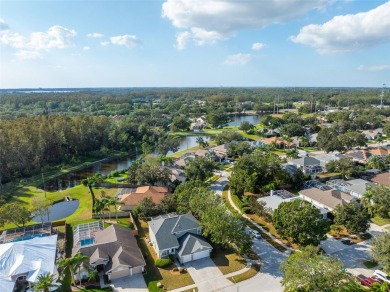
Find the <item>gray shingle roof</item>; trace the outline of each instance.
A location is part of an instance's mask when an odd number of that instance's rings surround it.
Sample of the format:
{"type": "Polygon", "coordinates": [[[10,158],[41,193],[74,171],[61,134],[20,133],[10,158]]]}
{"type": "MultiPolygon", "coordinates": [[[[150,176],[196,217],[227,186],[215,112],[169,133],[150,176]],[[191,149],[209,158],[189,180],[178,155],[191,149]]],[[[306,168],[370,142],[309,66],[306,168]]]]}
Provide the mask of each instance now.
{"type": "Polygon", "coordinates": [[[90,257],[90,262],[93,262],[99,258],[105,257],[104,258],[112,261],[106,267],[106,271],[113,269],[120,265],[123,265],[131,267],[145,266],[146,264],[141,252],[137,244],[137,242],[131,230],[127,228],[116,225],[112,225],[101,231],[95,232],[95,240],[94,244],[83,247],[76,247],[72,252],[73,255],[79,251],[86,256],[90,257]]]}
{"type": "Polygon", "coordinates": [[[193,215],[189,214],[183,215],[166,215],[157,217],[152,220],[148,222],[149,227],[155,235],[156,241],[158,246],[160,250],[171,248],[179,248],[179,243],[177,237],[173,234],[184,232],[190,230],[199,228],[199,222],[195,219],[193,215]]]}
{"type": "Polygon", "coordinates": [[[320,161],[317,159],[313,157],[301,157],[303,158],[294,159],[290,160],[289,163],[299,165],[303,167],[310,166],[320,165],[320,161]]]}
{"type": "Polygon", "coordinates": [[[178,255],[181,256],[189,255],[194,253],[206,250],[211,250],[212,246],[205,240],[203,236],[187,233],[186,235],[181,237],[179,241],[181,247],[178,252],[178,255]]]}

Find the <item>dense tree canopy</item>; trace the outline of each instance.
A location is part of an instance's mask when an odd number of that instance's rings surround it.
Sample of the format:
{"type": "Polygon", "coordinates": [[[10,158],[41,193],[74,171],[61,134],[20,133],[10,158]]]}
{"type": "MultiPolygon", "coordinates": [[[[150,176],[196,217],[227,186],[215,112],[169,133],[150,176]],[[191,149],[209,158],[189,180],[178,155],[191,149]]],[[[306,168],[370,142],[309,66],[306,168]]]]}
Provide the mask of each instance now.
{"type": "Polygon", "coordinates": [[[349,203],[340,205],[336,207],[336,208],[333,212],[335,216],[334,220],[336,224],[340,225],[344,225],[348,231],[353,234],[362,233],[366,231],[369,227],[369,221],[368,221],[370,217],[366,209],[365,209],[358,203],[353,201],[349,203]]]}
{"type": "Polygon", "coordinates": [[[281,281],[285,292],[302,292],[345,291],[365,291],[363,287],[356,280],[352,275],[345,271],[343,267],[343,263],[334,257],[326,257],[321,255],[318,248],[312,246],[308,246],[291,254],[281,266],[281,269],[284,273],[284,279],[281,281]]]}
{"type": "Polygon", "coordinates": [[[375,238],[372,241],[372,245],[371,252],[375,261],[382,265],[387,269],[390,269],[390,233],[386,232],[373,237],[375,238]]]}
{"type": "Polygon", "coordinates": [[[325,239],[328,226],[326,222],[323,218],[319,210],[308,202],[300,200],[296,200],[291,202],[282,202],[273,214],[273,223],[279,235],[283,238],[291,242],[300,244],[304,246],[309,245],[318,245],[320,241],[325,239]]]}
{"type": "Polygon", "coordinates": [[[244,156],[234,164],[233,171],[229,181],[229,188],[231,189],[232,193],[241,196],[247,191],[254,193],[265,192],[275,188],[287,182],[289,178],[286,172],[281,167],[281,160],[279,156],[273,153],[263,153],[259,151],[256,151],[252,154],[244,156]]]}
{"type": "Polygon", "coordinates": [[[370,186],[367,190],[362,199],[362,203],[371,215],[377,214],[384,218],[390,218],[390,186],[378,185],[380,186],[370,186]]]}

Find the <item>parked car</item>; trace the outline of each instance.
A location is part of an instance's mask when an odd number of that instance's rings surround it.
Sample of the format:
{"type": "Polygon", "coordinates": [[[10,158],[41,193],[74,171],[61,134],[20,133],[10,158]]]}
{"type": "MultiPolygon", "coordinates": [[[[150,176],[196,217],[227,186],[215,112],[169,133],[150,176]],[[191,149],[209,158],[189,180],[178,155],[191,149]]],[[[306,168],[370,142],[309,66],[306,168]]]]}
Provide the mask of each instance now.
{"type": "Polygon", "coordinates": [[[261,238],[261,234],[257,231],[256,230],[252,230],[251,233],[252,236],[257,239],[261,238]]]}
{"type": "Polygon", "coordinates": [[[357,279],[363,286],[370,287],[371,285],[370,281],[367,280],[367,276],[366,278],[365,276],[361,274],[357,276],[357,279]]]}
{"type": "Polygon", "coordinates": [[[371,277],[373,279],[380,284],[383,284],[384,280],[383,280],[377,276],[375,275],[371,277]]]}
{"type": "Polygon", "coordinates": [[[390,277],[385,273],[380,270],[375,270],[374,275],[375,276],[389,283],[390,283],[390,277]]]}

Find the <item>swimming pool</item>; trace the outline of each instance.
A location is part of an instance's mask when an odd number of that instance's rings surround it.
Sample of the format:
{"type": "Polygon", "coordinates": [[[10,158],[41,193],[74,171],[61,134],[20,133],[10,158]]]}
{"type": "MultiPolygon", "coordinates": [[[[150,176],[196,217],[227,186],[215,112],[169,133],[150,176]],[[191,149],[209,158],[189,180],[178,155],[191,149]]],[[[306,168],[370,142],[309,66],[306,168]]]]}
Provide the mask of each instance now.
{"type": "Polygon", "coordinates": [[[37,234],[24,236],[22,237],[16,238],[9,242],[16,242],[21,241],[28,240],[38,237],[43,237],[48,235],[44,234],[40,233],[42,234],[37,234]]]}
{"type": "Polygon", "coordinates": [[[94,242],[93,238],[85,238],[87,239],[83,239],[80,241],[80,245],[83,246],[90,245],[94,243],[94,242]]]}

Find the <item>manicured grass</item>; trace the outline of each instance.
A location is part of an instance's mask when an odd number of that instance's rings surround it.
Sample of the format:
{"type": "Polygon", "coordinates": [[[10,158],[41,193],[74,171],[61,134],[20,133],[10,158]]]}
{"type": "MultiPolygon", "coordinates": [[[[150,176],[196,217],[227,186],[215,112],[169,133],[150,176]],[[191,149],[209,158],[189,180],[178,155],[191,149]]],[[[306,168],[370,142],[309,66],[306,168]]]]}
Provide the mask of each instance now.
{"type": "Polygon", "coordinates": [[[174,264],[166,268],[159,268],[155,267],[154,263],[157,258],[157,256],[152,246],[148,245],[145,241],[145,239],[149,238],[148,229],[148,224],[144,221],[140,221],[136,220],[137,227],[139,228],[139,237],[137,237],[138,244],[144,256],[147,255],[145,260],[147,264],[146,269],[147,272],[144,277],[149,290],[150,291],[165,291],[157,288],[157,282],[161,282],[166,290],[170,290],[194,284],[194,282],[189,274],[185,272],[181,274],[173,273],[171,271],[174,266],[174,264]]]}
{"type": "Polygon", "coordinates": [[[260,270],[260,266],[256,264],[253,264],[249,270],[241,274],[231,277],[228,278],[231,282],[236,283],[246,280],[255,276],[260,270]]]}
{"type": "Polygon", "coordinates": [[[363,263],[368,269],[372,269],[378,266],[378,263],[372,260],[366,260],[368,261],[364,261],[363,263]]]}
{"type": "Polygon", "coordinates": [[[388,224],[390,224],[390,219],[380,217],[380,216],[377,215],[372,218],[371,219],[372,222],[377,225],[382,226],[388,224]]]}
{"type": "Polygon", "coordinates": [[[230,249],[222,250],[218,249],[215,253],[215,256],[212,257],[212,259],[216,265],[224,275],[233,272],[238,271],[246,267],[246,262],[244,258],[237,254],[234,250],[230,249]]]}
{"type": "Polygon", "coordinates": [[[118,177],[119,178],[127,179],[128,175],[127,173],[123,173],[116,177],[112,177],[106,178],[105,177],[104,182],[115,184],[119,184],[126,183],[126,180],[122,181],[118,181],[118,177]]]}
{"type": "Polygon", "coordinates": [[[198,150],[199,148],[199,146],[196,146],[189,148],[185,150],[180,151],[169,155],[167,156],[174,158],[179,158],[185,154],[189,152],[194,152],[198,150]]]}

